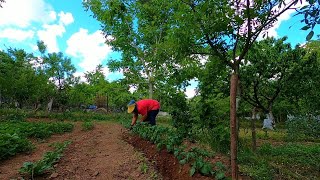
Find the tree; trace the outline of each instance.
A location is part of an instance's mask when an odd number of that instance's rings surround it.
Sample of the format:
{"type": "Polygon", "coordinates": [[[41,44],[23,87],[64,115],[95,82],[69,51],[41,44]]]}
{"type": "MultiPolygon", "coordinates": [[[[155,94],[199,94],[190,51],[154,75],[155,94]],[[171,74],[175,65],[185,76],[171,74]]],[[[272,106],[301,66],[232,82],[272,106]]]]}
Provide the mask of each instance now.
{"type": "Polygon", "coordinates": [[[306,40],[309,41],[314,35],[314,27],[318,24],[320,24],[320,2],[315,0],[306,0],[308,4],[299,9],[297,9],[297,11],[296,15],[303,15],[304,18],[300,21],[306,24],[305,25],[305,26],[300,29],[304,30],[310,30],[309,34],[306,36],[306,40]]]}
{"type": "MultiPolygon", "coordinates": [[[[59,104],[62,105],[67,103],[66,94],[65,90],[66,91],[68,87],[72,84],[74,79],[73,74],[75,72],[75,68],[71,63],[71,59],[68,57],[64,57],[64,55],[62,52],[56,53],[47,53],[46,55],[46,46],[43,41],[39,41],[37,42],[38,48],[41,54],[40,63],[40,68],[44,71],[46,76],[51,83],[55,85],[56,85],[58,94],[55,99],[57,99],[59,104]]],[[[51,102],[53,99],[53,97],[51,97],[51,102]]]]}
{"type": "Polygon", "coordinates": [[[250,50],[240,71],[241,85],[241,95],[245,101],[249,103],[253,108],[252,113],[252,134],[253,150],[255,150],[256,139],[255,136],[255,114],[259,109],[264,113],[265,113],[270,122],[275,123],[273,108],[276,101],[285,90],[294,88],[292,85],[298,82],[292,77],[296,75],[296,71],[303,68],[303,58],[305,54],[304,50],[298,46],[294,49],[292,49],[289,43],[284,42],[288,39],[285,37],[280,39],[268,38],[262,41],[255,43],[250,50]]]}
{"type": "MultiPolygon", "coordinates": [[[[165,16],[165,25],[168,29],[163,38],[157,51],[165,52],[167,58],[162,61],[167,66],[173,65],[177,66],[184,64],[182,60],[199,55],[213,56],[218,58],[211,58],[218,60],[231,67],[233,71],[230,80],[230,108],[231,152],[232,179],[237,179],[237,103],[237,93],[240,64],[247,54],[249,49],[262,32],[270,28],[280,15],[289,9],[293,8],[300,1],[294,0],[287,3],[283,0],[267,1],[231,0],[216,1],[212,0],[196,1],[197,0],[185,1],[174,1],[164,0],[160,1],[154,0],[144,4],[143,9],[152,9],[153,14],[163,13],[169,16],[165,16]]],[[[109,4],[117,4],[116,9],[112,11],[110,7],[96,0],[85,1],[95,6],[89,6],[94,13],[106,25],[105,19],[113,19],[111,26],[119,32],[128,32],[125,26],[134,27],[133,24],[122,20],[129,15],[127,5],[131,7],[145,1],[108,1],[109,4]],[[124,26],[114,27],[120,23],[124,26]],[[102,13],[105,11],[109,13],[102,13]]],[[[139,22],[145,20],[152,25],[152,19],[145,16],[130,18],[139,22]]],[[[126,38],[130,39],[132,37],[122,33],[122,36],[115,36],[116,40],[126,38]]],[[[162,29],[163,23],[156,29],[162,29]]],[[[153,62],[159,59],[154,59],[149,63],[153,62]]],[[[127,43],[125,47],[131,44],[127,43]]]]}
{"type": "MultiPolygon", "coordinates": [[[[282,13],[293,7],[299,1],[292,1],[286,4],[283,0],[275,1],[251,1],[247,0],[241,1],[214,1],[209,0],[205,1],[182,1],[166,2],[163,4],[168,4],[173,12],[170,22],[170,30],[165,38],[168,44],[173,44],[172,48],[179,54],[183,53],[186,57],[199,54],[216,57],[211,59],[218,60],[231,67],[233,72],[230,81],[230,112],[231,146],[231,156],[232,178],[237,180],[237,117],[236,113],[237,109],[237,102],[236,98],[239,72],[240,68],[240,63],[242,62],[251,46],[262,32],[270,27],[282,13]]],[[[154,10],[158,9],[163,10],[158,7],[154,7],[154,10]]]]}
{"type": "Polygon", "coordinates": [[[42,99],[44,93],[42,92],[47,86],[47,80],[43,77],[41,73],[37,72],[35,68],[33,68],[32,60],[34,59],[33,55],[28,53],[21,49],[16,49],[8,48],[7,52],[1,51],[0,57],[1,61],[1,68],[0,72],[1,76],[0,81],[1,86],[0,88],[1,96],[14,101],[18,102],[20,108],[23,108],[24,104],[28,103],[28,102],[37,104],[38,100],[42,99]]]}
{"type": "MultiPolygon", "coordinates": [[[[102,29],[106,37],[106,43],[112,46],[114,51],[119,51],[123,54],[121,60],[115,60],[111,59],[108,65],[111,71],[117,71],[122,70],[124,74],[127,84],[135,85],[139,91],[139,89],[148,90],[149,98],[153,98],[155,88],[162,89],[165,83],[175,83],[174,85],[180,85],[186,80],[179,78],[180,72],[171,65],[164,64],[166,58],[171,59],[166,52],[161,50],[162,43],[170,26],[167,26],[168,16],[171,15],[169,7],[164,4],[160,1],[140,1],[120,0],[108,1],[90,0],[83,3],[86,9],[93,12],[95,18],[102,23],[102,29]],[[154,11],[153,5],[164,10],[162,11],[154,11]],[[176,80],[169,80],[168,77],[174,77],[176,80]]],[[[183,70],[183,66],[179,69],[183,70]]]]}

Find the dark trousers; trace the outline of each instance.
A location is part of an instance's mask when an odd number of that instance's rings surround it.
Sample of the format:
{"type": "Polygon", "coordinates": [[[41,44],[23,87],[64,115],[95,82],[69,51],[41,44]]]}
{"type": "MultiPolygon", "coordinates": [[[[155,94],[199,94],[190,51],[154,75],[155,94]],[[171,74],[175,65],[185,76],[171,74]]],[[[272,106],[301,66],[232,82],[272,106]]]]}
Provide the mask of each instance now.
{"type": "Polygon", "coordinates": [[[156,117],[159,112],[159,108],[158,110],[152,110],[147,113],[147,117],[146,121],[150,123],[152,125],[156,125],[156,117]]]}

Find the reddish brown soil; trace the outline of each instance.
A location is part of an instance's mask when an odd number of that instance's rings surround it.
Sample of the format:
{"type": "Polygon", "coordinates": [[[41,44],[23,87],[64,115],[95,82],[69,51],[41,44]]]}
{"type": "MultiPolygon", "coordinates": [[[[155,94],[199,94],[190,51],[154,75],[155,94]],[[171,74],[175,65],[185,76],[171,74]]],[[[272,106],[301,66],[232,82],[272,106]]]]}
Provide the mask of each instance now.
{"type": "Polygon", "coordinates": [[[55,165],[55,169],[44,177],[38,177],[34,179],[55,179],[59,180],[74,179],[99,179],[103,180],[114,179],[161,179],[161,176],[155,172],[152,165],[138,152],[130,145],[122,140],[121,134],[126,130],[123,127],[117,124],[109,123],[96,123],[94,129],[86,132],[81,130],[81,124],[77,123],[73,132],[61,135],[54,135],[46,143],[37,143],[36,148],[33,153],[27,155],[23,154],[18,155],[10,159],[0,163],[0,180],[19,179],[20,177],[18,170],[24,162],[40,160],[44,153],[52,149],[47,146],[53,142],[62,142],[66,140],[73,141],[64,152],[64,154],[59,163],[55,165]]]}
{"type": "Polygon", "coordinates": [[[135,135],[124,134],[124,139],[133,146],[141,151],[143,151],[147,158],[154,160],[156,163],[156,168],[160,171],[163,176],[164,180],[188,180],[195,179],[193,180],[202,179],[200,180],[213,179],[208,177],[200,175],[201,174],[195,174],[192,178],[189,173],[190,167],[189,165],[180,165],[178,161],[174,156],[173,154],[169,153],[165,150],[158,151],[155,145],[151,143],[150,142],[140,138],[139,136],[135,135]]]}
{"type": "MultiPolygon", "coordinates": [[[[36,148],[31,154],[20,154],[0,163],[0,180],[21,179],[21,175],[17,172],[24,162],[30,161],[34,162],[42,158],[43,154],[51,149],[48,145],[54,142],[62,142],[68,140],[72,142],[64,152],[64,156],[60,160],[55,166],[53,171],[49,172],[42,177],[37,177],[34,179],[79,180],[95,179],[106,180],[113,179],[117,180],[132,179],[142,180],[153,179],[180,180],[201,179],[206,180],[211,178],[203,176],[197,173],[192,177],[189,176],[190,165],[180,165],[176,158],[165,150],[157,151],[155,145],[132,134],[125,130],[121,125],[113,123],[95,123],[94,129],[89,131],[82,131],[80,122],[77,122],[72,133],[68,133],[61,135],[54,135],[45,142],[34,142],[36,148]]],[[[222,156],[216,156],[215,159],[211,159],[212,162],[220,161],[227,165],[229,161],[222,156]]]]}

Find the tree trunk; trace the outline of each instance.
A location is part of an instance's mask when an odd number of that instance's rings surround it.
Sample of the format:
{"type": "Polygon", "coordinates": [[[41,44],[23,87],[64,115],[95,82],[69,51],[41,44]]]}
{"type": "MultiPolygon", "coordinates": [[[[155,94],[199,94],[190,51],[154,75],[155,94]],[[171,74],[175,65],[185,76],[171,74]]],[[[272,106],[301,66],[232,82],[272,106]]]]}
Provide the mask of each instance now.
{"type": "Polygon", "coordinates": [[[47,106],[47,111],[50,112],[51,112],[52,108],[53,100],[53,98],[51,98],[47,106]]]}
{"type": "Polygon", "coordinates": [[[149,88],[149,99],[152,99],[153,97],[153,84],[149,76],[149,84],[148,82],[149,88]]]}
{"type": "Polygon", "coordinates": [[[107,93],[106,98],[106,109],[108,113],[109,111],[109,95],[107,93]]]}
{"type": "Polygon", "coordinates": [[[268,108],[268,112],[267,117],[271,122],[272,126],[272,131],[275,126],[275,120],[272,109],[273,103],[270,103],[268,108]]]}
{"type": "Polygon", "coordinates": [[[238,81],[238,75],[234,73],[233,73],[230,80],[231,84],[230,89],[230,134],[231,142],[230,146],[231,160],[231,167],[232,179],[234,180],[238,179],[238,175],[237,156],[237,113],[237,109],[236,105],[237,105],[236,100],[238,81]]]}
{"type": "Polygon", "coordinates": [[[256,116],[256,108],[254,107],[252,111],[252,117],[251,124],[252,140],[252,148],[253,152],[256,152],[256,130],[255,126],[256,116]]]}

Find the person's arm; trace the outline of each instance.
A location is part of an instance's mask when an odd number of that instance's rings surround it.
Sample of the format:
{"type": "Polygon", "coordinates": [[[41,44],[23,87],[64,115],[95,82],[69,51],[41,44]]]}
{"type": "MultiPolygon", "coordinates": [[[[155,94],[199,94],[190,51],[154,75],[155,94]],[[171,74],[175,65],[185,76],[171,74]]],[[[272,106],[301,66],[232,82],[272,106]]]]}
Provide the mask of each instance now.
{"type": "Polygon", "coordinates": [[[140,120],[142,122],[144,122],[147,118],[147,114],[145,115],[143,115],[140,120]]]}
{"type": "Polygon", "coordinates": [[[131,126],[135,125],[138,117],[138,114],[137,113],[133,113],[133,116],[131,126]]]}

